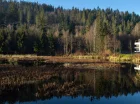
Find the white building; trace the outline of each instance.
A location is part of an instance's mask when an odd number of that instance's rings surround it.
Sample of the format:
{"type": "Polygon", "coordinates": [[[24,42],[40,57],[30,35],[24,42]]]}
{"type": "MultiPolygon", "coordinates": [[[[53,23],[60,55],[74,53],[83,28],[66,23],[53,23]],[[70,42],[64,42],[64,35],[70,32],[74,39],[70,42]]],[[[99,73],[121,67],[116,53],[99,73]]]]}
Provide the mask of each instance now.
{"type": "Polygon", "coordinates": [[[133,68],[136,70],[140,70],[140,65],[136,65],[137,66],[133,68]]]}
{"type": "Polygon", "coordinates": [[[137,46],[135,47],[136,51],[134,52],[140,52],[140,40],[139,38],[138,42],[133,43],[137,46]]]}

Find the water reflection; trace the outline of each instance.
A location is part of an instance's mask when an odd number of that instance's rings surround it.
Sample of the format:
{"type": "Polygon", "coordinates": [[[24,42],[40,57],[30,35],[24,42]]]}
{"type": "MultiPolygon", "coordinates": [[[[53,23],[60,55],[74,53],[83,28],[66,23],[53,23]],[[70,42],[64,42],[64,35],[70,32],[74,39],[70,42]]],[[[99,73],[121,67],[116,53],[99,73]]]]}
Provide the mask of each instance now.
{"type": "Polygon", "coordinates": [[[99,100],[104,97],[106,98],[110,98],[114,96],[117,97],[124,95],[126,96],[129,94],[135,94],[135,93],[140,91],[140,74],[136,71],[134,69],[134,65],[132,64],[123,64],[119,67],[107,69],[82,69],[76,68],[78,69],[70,68],[64,68],[60,66],[43,66],[35,67],[5,66],[0,66],[0,103],[4,103],[8,102],[8,103],[12,104],[16,102],[28,102],[33,101],[35,102],[41,100],[50,100],[56,98],[62,99],[64,97],[68,96],[74,99],[75,98],[79,98],[79,96],[84,97],[88,97],[89,101],[94,101],[95,99],[99,100]]]}

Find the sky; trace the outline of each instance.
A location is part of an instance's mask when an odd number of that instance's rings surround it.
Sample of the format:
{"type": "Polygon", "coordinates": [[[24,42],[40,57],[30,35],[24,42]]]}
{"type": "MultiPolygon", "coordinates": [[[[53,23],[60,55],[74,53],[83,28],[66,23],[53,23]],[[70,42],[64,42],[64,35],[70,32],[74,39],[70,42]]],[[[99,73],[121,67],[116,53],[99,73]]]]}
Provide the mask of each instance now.
{"type": "Polygon", "coordinates": [[[119,9],[117,10],[124,11],[129,11],[131,14],[131,12],[135,12],[135,13],[140,15],[140,0],[26,0],[25,1],[37,2],[38,1],[38,3],[41,3],[50,4],[55,7],[61,6],[66,9],[71,9],[72,7],[76,7],[80,9],[86,8],[87,9],[93,9],[99,7],[103,9],[110,8],[112,8],[114,10],[119,9]]]}

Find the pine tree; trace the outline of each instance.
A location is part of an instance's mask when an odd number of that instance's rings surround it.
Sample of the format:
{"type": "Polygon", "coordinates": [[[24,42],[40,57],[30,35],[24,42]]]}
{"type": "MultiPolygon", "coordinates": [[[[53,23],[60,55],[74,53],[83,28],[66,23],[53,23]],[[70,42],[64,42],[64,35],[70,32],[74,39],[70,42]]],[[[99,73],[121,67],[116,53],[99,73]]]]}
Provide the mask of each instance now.
{"type": "Polygon", "coordinates": [[[4,52],[3,51],[4,39],[3,34],[3,30],[0,30],[0,53],[4,52]]]}
{"type": "Polygon", "coordinates": [[[17,33],[17,44],[18,52],[21,52],[19,53],[24,52],[23,47],[25,36],[25,31],[24,27],[20,27],[22,28],[18,28],[17,33]]]}
{"type": "Polygon", "coordinates": [[[30,24],[31,20],[31,14],[30,9],[28,9],[27,14],[27,23],[30,24]]]}
{"type": "Polygon", "coordinates": [[[116,39],[117,31],[117,27],[116,24],[117,26],[116,21],[117,23],[115,16],[113,16],[112,19],[112,31],[114,43],[114,55],[116,52],[116,39]]]}
{"type": "Polygon", "coordinates": [[[55,55],[55,53],[54,40],[52,33],[48,38],[49,44],[49,55],[55,55]]]}

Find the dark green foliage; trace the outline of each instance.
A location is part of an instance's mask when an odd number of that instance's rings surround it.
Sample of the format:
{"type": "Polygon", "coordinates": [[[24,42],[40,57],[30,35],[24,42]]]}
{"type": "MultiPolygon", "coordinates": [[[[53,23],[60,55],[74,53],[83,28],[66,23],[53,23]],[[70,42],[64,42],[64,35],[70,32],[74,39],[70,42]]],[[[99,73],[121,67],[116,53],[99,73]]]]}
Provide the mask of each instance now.
{"type": "Polygon", "coordinates": [[[0,52],[2,53],[3,50],[2,50],[4,42],[3,32],[4,31],[0,30],[0,52]]]}
{"type": "Polygon", "coordinates": [[[94,52],[104,52],[105,50],[109,50],[113,52],[119,51],[122,52],[130,52],[130,41],[132,45],[134,41],[140,37],[134,29],[136,26],[139,27],[138,23],[140,20],[140,16],[134,13],[129,13],[128,11],[124,12],[120,12],[119,10],[113,10],[109,8],[105,10],[99,8],[91,10],[87,9],[80,10],[74,7],[70,10],[64,9],[61,7],[55,8],[51,5],[41,4],[31,2],[19,1],[21,2],[10,0],[11,1],[6,0],[2,0],[0,3],[0,52],[6,54],[11,54],[15,53],[22,54],[32,54],[34,53],[47,55],[64,54],[64,47],[67,46],[67,54],[78,51],[85,51],[93,49],[94,46],[94,52]],[[63,30],[68,32],[68,34],[62,34],[63,30]],[[71,35],[73,39],[70,39],[71,35]],[[129,38],[131,34],[131,39],[129,38]],[[90,46],[88,46],[89,44],[90,42],[90,46]]]}
{"type": "Polygon", "coordinates": [[[16,38],[17,36],[17,44],[18,52],[22,53],[23,51],[24,53],[24,46],[23,48],[25,37],[25,31],[27,30],[23,28],[25,27],[20,27],[22,28],[18,28],[16,38]]]}
{"type": "Polygon", "coordinates": [[[49,55],[55,55],[55,53],[54,40],[52,33],[48,38],[49,48],[49,55]]]}
{"type": "Polygon", "coordinates": [[[33,47],[34,49],[34,51],[37,55],[39,53],[40,49],[40,45],[36,42],[35,42],[33,47]]]}

